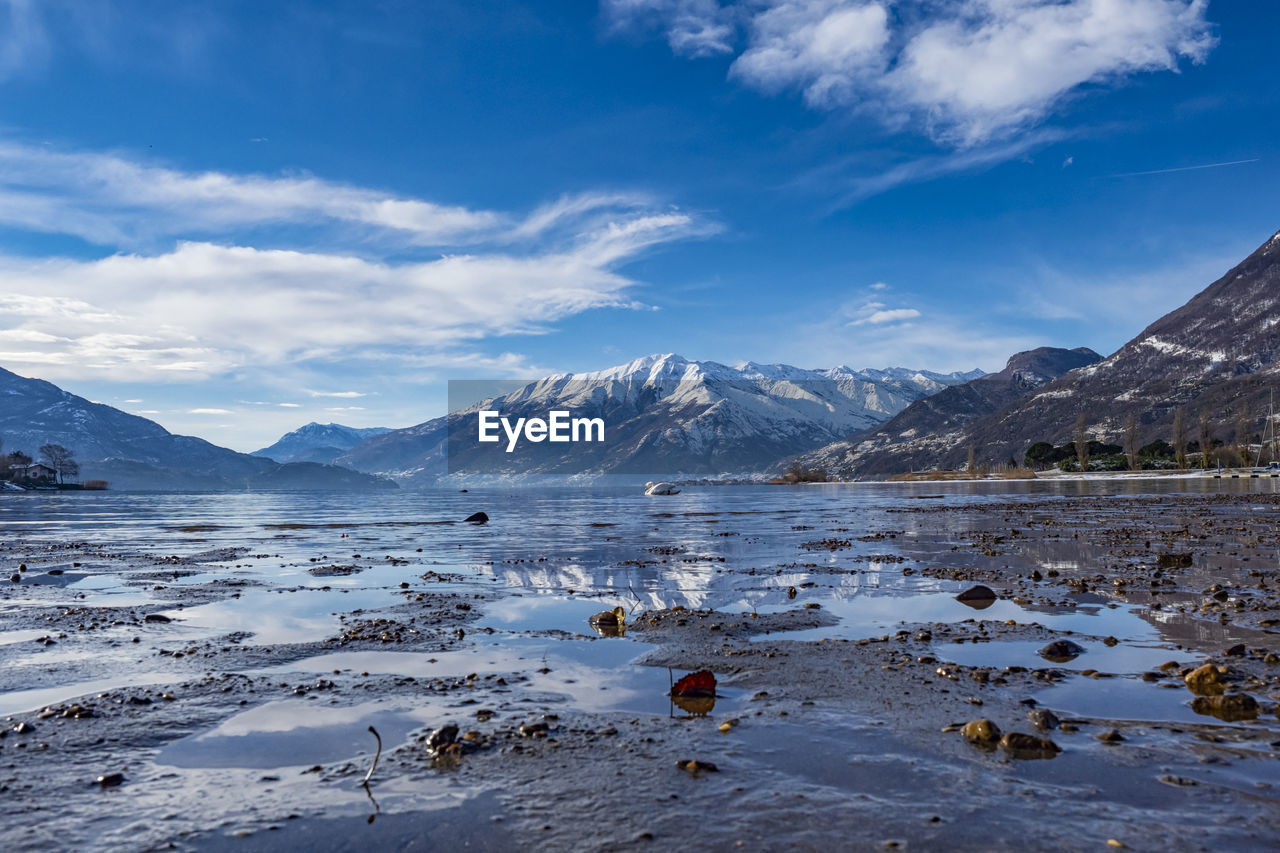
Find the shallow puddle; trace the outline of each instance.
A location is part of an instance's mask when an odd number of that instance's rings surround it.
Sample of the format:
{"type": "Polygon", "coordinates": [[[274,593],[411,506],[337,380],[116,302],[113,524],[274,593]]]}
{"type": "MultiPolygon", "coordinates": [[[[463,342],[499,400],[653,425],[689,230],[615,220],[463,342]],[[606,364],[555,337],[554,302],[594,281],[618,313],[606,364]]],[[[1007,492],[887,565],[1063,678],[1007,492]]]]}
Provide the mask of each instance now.
{"type": "Polygon", "coordinates": [[[205,628],[217,633],[246,632],[253,635],[248,642],[259,645],[312,642],[318,639],[335,637],[342,631],[338,615],[354,610],[384,607],[399,603],[394,591],[383,588],[331,589],[326,591],[299,587],[296,591],[259,589],[246,590],[240,597],[191,607],[164,611],[164,615],[185,626],[205,628]]]}
{"type": "Polygon", "coordinates": [[[153,672],[119,674],[113,677],[77,682],[58,686],[5,692],[0,694],[0,715],[11,715],[38,710],[46,706],[56,704],[80,697],[127,688],[173,682],[173,673],[153,672]]]}
{"type": "Polygon", "coordinates": [[[948,643],[935,646],[935,654],[939,659],[962,665],[998,667],[1019,666],[1031,669],[1050,668],[1069,671],[1095,670],[1108,673],[1137,673],[1154,669],[1171,660],[1185,662],[1193,659],[1188,653],[1161,646],[1142,646],[1123,643],[1110,647],[1101,642],[1085,640],[1077,636],[1076,641],[1085,651],[1069,661],[1055,661],[1047,659],[1038,652],[1046,646],[1046,641],[996,641],[976,643],[948,643]]]}
{"type": "Polygon", "coordinates": [[[1076,675],[1032,695],[1039,703],[1058,712],[1089,718],[1161,722],[1192,723],[1211,725],[1255,727],[1270,729],[1280,728],[1274,718],[1238,723],[1227,723],[1211,716],[1198,714],[1190,708],[1194,695],[1183,687],[1169,688],[1132,678],[1096,678],[1076,675]]]}
{"type": "Polygon", "coordinates": [[[327,707],[316,700],[290,699],[269,702],[235,715],[208,731],[171,742],[162,749],[156,759],[156,763],[187,768],[265,768],[309,766],[337,761],[376,751],[376,740],[367,729],[371,725],[379,731],[385,751],[405,742],[410,732],[440,718],[440,710],[427,700],[413,707],[402,707],[394,702],[371,702],[349,707],[327,707]]]}
{"type": "MultiPolygon", "coordinates": [[[[622,711],[632,713],[684,716],[688,713],[672,703],[669,693],[674,680],[685,673],[632,663],[649,646],[624,639],[572,640],[515,637],[463,651],[439,652],[389,652],[375,651],[341,652],[316,656],[261,672],[275,675],[290,672],[330,673],[334,670],[420,678],[460,678],[469,674],[523,675],[529,680],[519,682],[520,692],[540,696],[535,704],[562,705],[585,711],[622,711]]],[[[741,707],[743,692],[721,684],[713,711],[718,714],[741,707]]],[[[466,700],[465,692],[454,694],[458,703],[466,700]]]]}

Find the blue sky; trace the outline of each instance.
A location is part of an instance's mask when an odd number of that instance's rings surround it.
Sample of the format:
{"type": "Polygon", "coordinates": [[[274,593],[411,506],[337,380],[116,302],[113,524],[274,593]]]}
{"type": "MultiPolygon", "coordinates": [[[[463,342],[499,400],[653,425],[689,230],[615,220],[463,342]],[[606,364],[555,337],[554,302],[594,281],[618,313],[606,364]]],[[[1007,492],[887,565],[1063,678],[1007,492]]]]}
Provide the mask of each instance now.
{"type": "Polygon", "coordinates": [[[525,376],[600,368],[658,351],[717,361],[998,370],[1011,352],[1036,345],[1090,346],[1106,354],[1226,271],[1280,227],[1280,100],[1273,40],[1280,18],[1276,4],[1151,0],[612,0],[600,2],[209,3],[0,0],[0,365],[238,449],[252,449],[309,420],[404,427],[444,412],[446,379],[525,376]]]}

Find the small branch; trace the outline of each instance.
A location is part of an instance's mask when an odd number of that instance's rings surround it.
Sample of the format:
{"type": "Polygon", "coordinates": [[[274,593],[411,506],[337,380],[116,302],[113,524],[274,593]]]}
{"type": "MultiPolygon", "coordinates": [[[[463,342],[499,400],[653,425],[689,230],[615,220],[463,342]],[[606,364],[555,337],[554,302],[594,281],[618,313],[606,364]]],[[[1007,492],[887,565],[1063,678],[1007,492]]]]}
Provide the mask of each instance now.
{"type": "Polygon", "coordinates": [[[382,748],[382,742],[379,734],[373,726],[369,726],[368,731],[372,733],[377,740],[377,749],[371,765],[364,779],[362,784],[367,788],[378,763],[382,748]]]}

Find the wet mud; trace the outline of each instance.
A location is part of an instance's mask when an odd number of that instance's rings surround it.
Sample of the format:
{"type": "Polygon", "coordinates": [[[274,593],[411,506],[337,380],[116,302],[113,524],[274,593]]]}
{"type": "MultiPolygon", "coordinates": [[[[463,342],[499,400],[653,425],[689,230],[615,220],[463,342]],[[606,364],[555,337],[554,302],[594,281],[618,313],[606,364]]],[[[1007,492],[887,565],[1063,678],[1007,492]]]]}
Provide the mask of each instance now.
{"type": "Polygon", "coordinates": [[[1074,494],[1070,484],[1022,494],[926,484],[931,488],[697,489],[655,500],[615,494],[525,495],[477,490],[417,506],[319,507],[297,501],[194,513],[154,507],[146,522],[94,528],[103,511],[139,515],[127,501],[40,508],[0,504],[0,569],[7,580],[0,596],[0,845],[7,849],[653,849],[697,845],[709,849],[1268,850],[1280,835],[1279,497],[1244,485],[1204,494],[1074,494]],[[483,507],[485,526],[452,523],[483,507]]]}

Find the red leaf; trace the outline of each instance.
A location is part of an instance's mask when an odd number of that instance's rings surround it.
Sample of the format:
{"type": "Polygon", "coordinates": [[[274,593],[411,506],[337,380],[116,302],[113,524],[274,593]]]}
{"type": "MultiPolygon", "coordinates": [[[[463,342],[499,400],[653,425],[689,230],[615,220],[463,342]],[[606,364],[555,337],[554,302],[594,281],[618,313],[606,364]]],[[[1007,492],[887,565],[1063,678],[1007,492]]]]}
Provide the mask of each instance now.
{"type": "Polygon", "coordinates": [[[714,674],[707,670],[701,670],[684,676],[675,683],[671,690],[671,696],[688,697],[715,697],[716,681],[714,674]]]}

